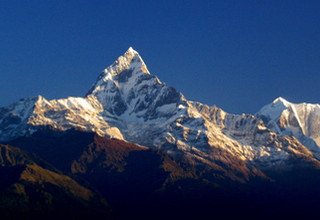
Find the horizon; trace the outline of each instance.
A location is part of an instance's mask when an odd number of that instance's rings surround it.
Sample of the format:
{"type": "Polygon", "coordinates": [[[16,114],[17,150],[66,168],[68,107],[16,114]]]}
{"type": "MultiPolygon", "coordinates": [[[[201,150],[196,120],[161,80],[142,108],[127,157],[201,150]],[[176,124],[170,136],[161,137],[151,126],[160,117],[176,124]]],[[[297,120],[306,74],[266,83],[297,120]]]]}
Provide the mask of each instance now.
{"type": "Polygon", "coordinates": [[[317,1],[301,2],[297,1],[289,2],[257,2],[247,1],[240,3],[233,1],[203,1],[199,3],[175,1],[168,3],[164,2],[124,1],[107,3],[102,1],[94,1],[95,5],[85,1],[54,2],[49,1],[21,3],[12,1],[0,3],[2,33],[0,34],[1,60],[0,70],[2,78],[0,82],[0,91],[2,95],[0,106],[6,106],[20,99],[40,95],[48,99],[58,99],[70,96],[81,97],[88,91],[103,69],[107,67],[131,45],[143,58],[151,74],[155,75],[163,82],[181,92],[187,99],[201,102],[210,105],[215,105],[230,113],[256,113],[265,105],[280,97],[294,103],[320,103],[320,98],[317,91],[320,80],[318,73],[320,52],[318,41],[320,34],[318,22],[320,16],[317,10],[320,5],[317,1]],[[145,10],[140,13],[141,5],[145,10]]]}

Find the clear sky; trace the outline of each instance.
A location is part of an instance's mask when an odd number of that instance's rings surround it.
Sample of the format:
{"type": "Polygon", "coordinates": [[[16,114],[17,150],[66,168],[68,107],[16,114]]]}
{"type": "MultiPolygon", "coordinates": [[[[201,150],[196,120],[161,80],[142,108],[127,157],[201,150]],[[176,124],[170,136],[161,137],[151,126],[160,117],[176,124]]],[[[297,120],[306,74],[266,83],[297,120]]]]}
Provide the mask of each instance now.
{"type": "Polygon", "coordinates": [[[181,91],[188,99],[200,101],[209,104],[215,104],[229,112],[238,113],[245,112],[254,113],[280,95],[292,102],[309,102],[320,103],[320,1],[303,0],[299,1],[260,0],[252,1],[218,1],[210,0],[179,1],[169,0],[165,1],[107,0],[102,1],[90,0],[67,1],[63,0],[50,1],[40,0],[0,0],[0,105],[5,105],[27,96],[34,96],[40,94],[48,98],[59,98],[69,96],[80,96],[85,94],[103,69],[110,64],[130,46],[139,52],[145,61],[150,71],[163,81],[181,91]]]}

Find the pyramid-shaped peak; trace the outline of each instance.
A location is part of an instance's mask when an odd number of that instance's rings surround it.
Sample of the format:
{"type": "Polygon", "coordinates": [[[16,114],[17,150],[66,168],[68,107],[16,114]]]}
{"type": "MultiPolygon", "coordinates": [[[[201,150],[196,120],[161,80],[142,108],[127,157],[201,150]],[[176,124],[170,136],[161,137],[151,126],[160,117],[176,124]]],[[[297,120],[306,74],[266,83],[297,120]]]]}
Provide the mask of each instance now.
{"type": "Polygon", "coordinates": [[[291,104],[291,103],[282,97],[279,97],[275,99],[272,103],[273,104],[279,104],[277,103],[282,104],[286,106],[290,104],[291,104]]]}
{"type": "Polygon", "coordinates": [[[116,62],[117,64],[120,60],[124,60],[129,63],[139,63],[145,66],[145,64],[142,58],[138,52],[131,47],[129,47],[125,53],[121,56],[120,56],[116,62]]]}
{"type": "Polygon", "coordinates": [[[285,99],[281,97],[277,97],[272,103],[266,105],[256,114],[261,115],[262,115],[273,120],[275,120],[279,118],[284,110],[288,109],[291,105],[292,104],[285,99]]]}
{"type": "Polygon", "coordinates": [[[138,54],[138,52],[131,47],[129,47],[127,51],[126,50],[125,54],[138,54]]]}
{"type": "Polygon", "coordinates": [[[101,87],[106,86],[110,80],[111,81],[124,79],[135,78],[131,76],[136,76],[140,74],[146,74],[150,75],[150,74],[143,60],[140,56],[137,51],[136,51],[131,47],[129,47],[127,51],[122,55],[117,58],[113,63],[113,64],[104,69],[102,73],[99,75],[98,79],[91,89],[89,91],[87,94],[88,95],[93,93],[97,93],[98,90],[101,90],[101,87]]]}
{"type": "Polygon", "coordinates": [[[143,63],[143,61],[141,57],[138,52],[131,47],[129,47],[125,53],[121,56],[119,58],[123,57],[124,58],[128,61],[130,62],[133,61],[138,62],[136,61],[143,63]]]}
{"type": "Polygon", "coordinates": [[[273,103],[280,102],[287,102],[287,100],[282,97],[277,97],[273,102],[273,103]]]}
{"type": "Polygon", "coordinates": [[[137,51],[135,50],[131,47],[129,47],[129,48],[122,56],[118,57],[116,61],[110,66],[108,67],[104,70],[104,74],[108,75],[108,73],[112,76],[121,74],[122,73],[126,70],[130,70],[128,69],[134,70],[134,72],[142,72],[148,74],[149,74],[149,72],[143,60],[137,51]]]}

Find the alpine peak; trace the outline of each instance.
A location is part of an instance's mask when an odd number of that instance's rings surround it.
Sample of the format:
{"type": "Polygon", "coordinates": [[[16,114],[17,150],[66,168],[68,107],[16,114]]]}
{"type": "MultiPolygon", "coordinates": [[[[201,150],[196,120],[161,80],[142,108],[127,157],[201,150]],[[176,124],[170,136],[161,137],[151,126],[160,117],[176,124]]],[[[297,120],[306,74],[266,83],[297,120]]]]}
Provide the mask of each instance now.
{"type": "Polygon", "coordinates": [[[281,103],[286,106],[291,103],[282,97],[279,97],[275,99],[272,103],[274,104],[281,103]]]}
{"type": "Polygon", "coordinates": [[[127,54],[139,55],[138,52],[131,47],[129,47],[127,51],[124,53],[127,54]]]}
{"type": "Polygon", "coordinates": [[[135,51],[132,47],[128,47],[130,48],[121,56],[110,66],[106,68],[103,72],[104,77],[110,78],[111,77],[123,74],[124,73],[139,73],[141,72],[146,74],[150,74],[143,60],[137,51],[135,51]]]}
{"type": "Polygon", "coordinates": [[[145,77],[155,79],[156,83],[161,84],[157,77],[151,75],[148,70],[143,60],[137,51],[130,47],[128,49],[122,56],[118,57],[114,63],[108,67],[101,73],[96,82],[91,89],[87,94],[87,96],[91,94],[98,97],[100,101],[105,98],[103,97],[107,94],[103,94],[110,90],[121,90],[120,87],[125,89],[126,91],[130,88],[136,83],[136,79],[140,77],[144,78],[145,77]]]}

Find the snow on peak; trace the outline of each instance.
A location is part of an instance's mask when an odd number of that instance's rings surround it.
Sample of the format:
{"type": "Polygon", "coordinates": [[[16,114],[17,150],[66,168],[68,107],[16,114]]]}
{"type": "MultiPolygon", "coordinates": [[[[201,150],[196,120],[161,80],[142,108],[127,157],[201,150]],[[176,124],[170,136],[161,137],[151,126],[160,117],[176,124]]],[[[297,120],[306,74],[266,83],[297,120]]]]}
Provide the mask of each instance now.
{"type": "Polygon", "coordinates": [[[304,145],[308,146],[311,150],[320,147],[320,136],[319,132],[320,126],[320,105],[317,104],[299,103],[298,104],[289,102],[281,97],[275,99],[272,103],[265,106],[257,113],[257,115],[266,117],[269,121],[268,123],[268,127],[275,130],[279,133],[287,135],[292,135],[299,139],[304,145]]]}
{"type": "Polygon", "coordinates": [[[126,73],[128,73],[131,69],[133,73],[143,72],[141,73],[149,74],[149,72],[143,60],[137,51],[135,51],[131,46],[122,56],[118,57],[118,58],[111,66],[107,67],[104,71],[104,76],[108,78],[126,73]]]}
{"type": "Polygon", "coordinates": [[[127,54],[139,55],[138,52],[131,47],[129,47],[127,51],[124,53],[127,54]]]}
{"type": "Polygon", "coordinates": [[[281,104],[285,106],[289,106],[291,103],[285,99],[281,97],[279,97],[275,99],[272,103],[273,104],[281,104]]]}
{"type": "MultiPolygon", "coordinates": [[[[131,46],[122,56],[118,57],[116,61],[111,65],[105,69],[91,89],[86,95],[92,95],[98,98],[98,99],[104,106],[108,105],[110,109],[119,109],[114,111],[119,113],[126,109],[126,100],[130,99],[131,100],[133,96],[138,94],[137,91],[145,91],[149,86],[151,90],[155,86],[162,86],[161,81],[154,75],[150,74],[143,60],[137,51],[136,52],[131,46]],[[112,102],[115,100],[116,104],[112,102]]],[[[143,96],[149,97],[144,94],[143,96]]]]}
{"type": "Polygon", "coordinates": [[[137,51],[130,47],[122,56],[118,57],[116,61],[111,65],[105,69],[99,76],[96,82],[91,89],[87,95],[95,93],[104,89],[110,89],[109,86],[118,86],[118,81],[123,81],[132,83],[130,79],[135,78],[140,75],[150,75],[150,74],[143,60],[137,51]]]}
{"type": "Polygon", "coordinates": [[[274,120],[278,119],[281,115],[283,111],[291,106],[291,103],[281,97],[277,97],[272,103],[266,105],[256,114],[261,115],[262,115],[272,120],[274,120]]]}

